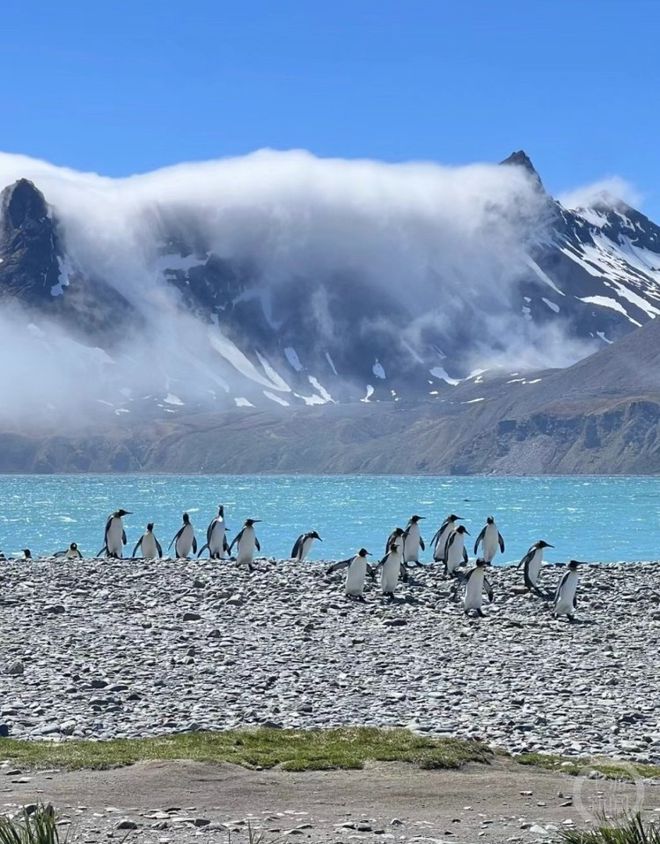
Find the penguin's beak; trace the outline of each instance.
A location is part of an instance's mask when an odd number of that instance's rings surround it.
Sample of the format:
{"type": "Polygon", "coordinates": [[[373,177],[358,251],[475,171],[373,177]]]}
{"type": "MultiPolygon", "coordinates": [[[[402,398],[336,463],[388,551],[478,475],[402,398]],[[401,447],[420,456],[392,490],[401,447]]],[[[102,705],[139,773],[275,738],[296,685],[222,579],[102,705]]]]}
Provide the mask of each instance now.
{"type": "Polygon", "coordinates": [[[470,533],[466,528],[465,533],[466,535],[470,535],[470,533]]]}
{"type": "Polygon", "coordinates": [[[323,541],[321,537],[319,536],[317,536],[317,540],[319,541],[323,541]]]}
{"type": "Polygon", "coordinates": [[[548,543],[547,542],[545,547],[550,548],[554,548],[555,546],[551,544],[548,543]]]}

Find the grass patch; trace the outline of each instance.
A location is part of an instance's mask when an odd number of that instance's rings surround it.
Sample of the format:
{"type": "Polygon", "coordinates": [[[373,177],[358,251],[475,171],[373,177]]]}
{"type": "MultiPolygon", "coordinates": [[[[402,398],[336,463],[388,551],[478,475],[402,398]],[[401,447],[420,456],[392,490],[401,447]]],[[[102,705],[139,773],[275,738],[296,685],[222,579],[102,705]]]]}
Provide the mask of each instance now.
{"type": "Polygon", "coordinates": [[[639,814],[619,825],[612,825],[605,822],[595,829],[586,831],[572,830],[563,830],[560,839],[567,844],[660,844],[660,827],[651,822],[645,823],[639,814]]]}
{"type": "Polygon", "coordinates": [[[129,765],[141,761],[170,760],[185,760],[232,763],[248,768],[272,768],[278,766],[287,771],[339,769],[361,769],[367,761],[397,761],[410,763],[425,769],[440,768],[458,768],[469,762],[490,762],[493,753],[481,743],[456,739],[422,737],[402,729],[383,729],[359,727],[321,730],[285,730],[261,728],[220,732],[200,732],[141,739],[119,739],[108,741],[73,740],[61,743],[0,739],[0,756],[28,768],[104,769],[129,765]]]}
{"type": "Polygon", "coordinates": [[[660,778],[660,766],[602,758],[584,758],[538,753],[527,753],[512,757],[520,764],[533,766],[571,775],[583,774],[587,770],[599,771],[607,779],[631,779],[632,774],[642,778],[660,778]]]}
{"type": "Polygon", "coordinates": [[[14,818],[0,816],[0,844],[59,844],[59,834],[55,814],[51,806],[38,805],[33,812],[24,811],[14,818]]]}

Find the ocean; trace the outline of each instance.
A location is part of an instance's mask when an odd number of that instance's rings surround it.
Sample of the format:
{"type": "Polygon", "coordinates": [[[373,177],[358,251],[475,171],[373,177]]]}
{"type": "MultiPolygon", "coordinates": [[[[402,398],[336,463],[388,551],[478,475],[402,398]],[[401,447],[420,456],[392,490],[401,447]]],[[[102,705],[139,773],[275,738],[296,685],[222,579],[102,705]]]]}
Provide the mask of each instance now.
{"type": "MultiPolygon", "coordinates": [[[[315,528],[324,541],[313,549],[312,558],[332,560],[345,558],[363,546],[380,558],[388,533],[415,513],[425,517],[422,535],[429,541],[448,512],[460,514],[471,535],[470,551],[487,515],[494,515],[507,546],[504,555],[497,557],[497,563],[517,562],[532,542],[542,538],[556,546],[545,553],[548,561],[562,562],[570,558],[598,562],[658,560],[660,556],[660,477],[525,477],[304,476],[33,475],[2,477],[0,500],[0,548],[8,557],[29,546],[34,556],[49,555],[75,541],[85,556],[94,556],[102,546],[105,520],[110,512],[121,507],[133,513],[125,519],[129,554],[148,521],[156,522],[155,532],[165,550],[181,523],[181,514],[187,510],[195,527],[200,548],[204,542],[206,527],[222,502],[232,538],[247,517],[263,519],[257,530],[264,556],[288,557],[297,534],[315,528]]],[[[428,548],[422,559],[432,559],[428,548]]]]}

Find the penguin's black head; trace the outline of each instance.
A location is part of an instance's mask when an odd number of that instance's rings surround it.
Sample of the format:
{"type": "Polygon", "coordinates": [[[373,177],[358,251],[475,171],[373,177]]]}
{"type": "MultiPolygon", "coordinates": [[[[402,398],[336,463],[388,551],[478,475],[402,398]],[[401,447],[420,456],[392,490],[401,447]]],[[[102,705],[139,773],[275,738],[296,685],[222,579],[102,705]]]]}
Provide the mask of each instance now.
{"type": "Polygon", "coordinates": [[[317,532],[318,531],[314,531],[311,533],[311,537],[319,541],[323,541],[317,532]]]}
{"type": "Polygon", "coordinates": [[[410,520],[411,522],[416,524],[418,521],[424,519],[425,517],[417,515],[413,515],[410,520]]]}
{"type": "Polygon", "coordinates": [[[457,533],[470,535],[469,534],[469,533],[465,527],[464,525],[460,525],[456,530],[457,533]]]}
{"type": "Polygon", "coordinates": [[[488,516],[487,519],[487,524],[493,524],[495,520],[494,521],[494,517],[490,516],[488,516]]]}
{"type": "Polygon", "coordinates": [[[74,551],[78,549],[77,543],[73,542],[70,545],[70,550],[72,550],[74,551]]]}
{"type": "Polygon", "coordinates": [[[540,548],[554,548],[554,546],[548,543],[544,540],[541,540],[537,542],[537,547],[540,548]]]}
{"type": "Polygon", "coordinates": [[[490,563],[484,559],[480,558],[476,560],[475,565],[480,568],[486,567],[490,565],[490,563]]]}
{"type": "Polygon", "coordinates": [[[148,533],[149,532],[153,532],[154,524],[155,523],[148,523],[146,527],[148,533]]]}
{"type": "Polygon", "coordinates": [[[250,527],[257,523],[261,522],[261,520],[259,519],[255,519],[250,518],[246,519],[245,524],[246,527],[250,527]]]}
{"type": "Polygon", "coordinates": [[[126,515],[130,515],[132,513],[130,512],[120,508],[120,509],[116,511],[113,515],[116,517],[121,518],[126,515]]]}
{"type": "Polygon", "coordinates": [[[370,556],[370,552],[363,548],[361,548],[358,553],[358,557],[359,556],[363,558],[367,556],[370,556]]]}
{"type": "Polygon", "coordinates": [[[188,513],[184,513],[183,516],[183,521],[186,525],[190,523],[190,518],[188,513]]]}
{"type": "Polygon", "coordinates": [[[568,564],[568,568],[572,570],[576,570],[580,564],[581,565],[582,565],[581,561],[574,560],[570,560],[568,564]]]}
{"type": "Polygon", "coordinates": [[[463,518],[455,514],[450,514],[447,520],[447,521],[452,522],[454,522],[463,518]]]}
{"type": "Polygon", "coordinates": [[[390,544],[389,549],[391,552],[395,552],[399,550],[400,544],[396,539],[393,539],[390,544]]]}
{"type": "Polygon", "coordinates": [[[397,527],[393,532],[395,536],[400,537],[404,535],[405,531],[401,527],[397,527]]]}
{"type": "Polygon", "coordinates": [[[23,549],[23,552],[25,559],[31,559],[31,553],[30,549],[26,548],[27,549],[23,549]]]}
{"type": "Polygon", "coordinates": [[[219,505],[218,508],[218,516],[224,518],[224,507],[223,505],[219,505]]]}

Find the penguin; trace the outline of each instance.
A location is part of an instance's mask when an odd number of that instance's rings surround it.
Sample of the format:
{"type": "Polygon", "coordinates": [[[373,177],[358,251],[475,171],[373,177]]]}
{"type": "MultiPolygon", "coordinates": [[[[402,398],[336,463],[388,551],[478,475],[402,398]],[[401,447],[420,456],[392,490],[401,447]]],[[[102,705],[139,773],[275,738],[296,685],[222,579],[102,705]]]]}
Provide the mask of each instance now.
{"type": "Polygon", "coordinates": [[[477,550],[480,543],[483,543],[482,554],[487,563],[491,563],[497,553],[498,545],[501,552],[504,553],[505,547],[504,540],[499,532],[493,517],[489,516],[486,524],[477,537],[474,548],[474,553],[477,554],[477,550]]]}
{"type": "Polygon", "coordinates": [[[455,528],[455,522],[463,518],[454,514],[450,514],[441,525],[431,541],[433,548],[433,558],[435,562],[444,562],[444,555],[447,541],[451,533],[455,528]]]}
{"type": "Polygon", "coordinates": [[[474,567],[467,572],[466,579],[464,602],[464,611],[467,616],[473,610],[479,618],[484,616],[482,609],[483,592],[486,591],[489,602],[493,601],[494,595],[492,587],[485,575],[485,570],[487,566],[492,565],[483,559],[477,559],[474,567]]]}
{"type": "Polygon", "coordinates": [[[461,525],[453,531],[452,531],[447,540],[444,556],[445,575],[455,576],[459,567],[468,562],[468,554],[464,544],[465,540],[465,535],[470,535],[465,526],[461,525]]]}
{"type": "Polygon", "coordinates": [[[518,568],[524,567],[524,582],[526,587],[530,590],[544,597],[538,586],[538,580],[543,561],[543,557],[544,549],[555,547],[543,540],[539,540],[532,545],[518,564],[518,568]]]}
{"type": "Polygon", "coordinates": [[[254,525],[262,520],[250,518],[246,520],[242,529],[233,540],[228,550],[230,554],[232,549],[236,544],[236,563],[241,564],[246,563],[251,571],[255,550],[261,551],[260,544],[256,536],[254,525]]]}
{"type": "Polygon", "coordinates": [[[555,618],[560,615],[566,615],[570,623],[574,621],[574,614],[577,607],[576,593],[578,582],[578,567],[581,563],[575,560],[569,560],[567,571],[562,576],[555,594],[553,612],[555,618]]]}
{"type": "Polygon", "coordinates": [[[168,548],[168,552],[174,543],[175,555],[177,559],[187,559],[192,548],[193,553],[197,553],[197,543],[193,526],[190,520],[188,513],[184,513],[182,526],[172,539],[168,548]]]}
{"type": "Polygon", "coordinates": [[[162,548],[160,544],[153,533],[154,523],[148,523],[144,534],[139,539],[134,548],[131,556],[135,558],[137,553],[140,549],[143,559],[159,559],[163,556],[162,552],[162,548]]]}
{"type": "Polygon", "coordinates": [[[375,570],[382,567],[381,578],[381,589],[383,596],[388,597],[391,601],[394,597],[394,593],[398,583],[400,575],[405,568],[401,548],[403,540],[395,539],[391,542],[389,551],[381,560],[375,570]]]}
{"type": "Polygon", "coordinates": [[[206,537],[208,542],[199,550],[198,559],[205,550],[208,549],[210,559],[222,559],[225,553],[229,553],[229,545],[226,535],[227,527],[224,518],[224,506],[219,504],[218,511],[218,515],[212,520],[207,529],[206,537]]]}
{"type": "Polygon", "coordinates": [[[74,559],[83,559],[82,555],[78,548],[77,543],[72,542],[66,550],[56,552],[52,557],[57,558],[65,557],[69,560],[74,559]]]}
{"type": "Polygon", "coordinates": [[[32,560],[32,556],[31,552],[29,548],[27,548],[22,550],[23,556],[23,560],[32,560]]]}
{"type": "Polygon", "coordinates": [[[366,558],[372,554],[362,547],[354,557],[336,563],[327,569],[326,574],[329,575],[344,568],[347,569],[345,584],[345,589],[346,595],[350,598],[363,602],[366,601],[363,594],[368,566],[366,558]]]}
{"type": "Polygon", "coordinates": [[[4,553],[1,550],[0,552],[0,561],[6,562],[6,557],[4,553]]]}
{"type": "Polygon", "coordinates": [[[125,530],[123,526],[122,518],[132,513],[123,509],[119,509],[109,516],[105,526],[104,545],[97,555],[98,557],[105,552],[108,558],[121,559],[123,551],[122,546],[126,544],[127,540],[125,530]]]}
{"type": "Polygon", "coordinates": [[[414,562],[419,564],[419,556],[420,548],[425,551],[425,544],[421,536],[419,521],[426,517],[413,515],[408,522],[404,533],[403,552],[403,559],[404,563],[414,562]]]}
{"type": "Polygon", "coordinates": [[[312,531],[300,535],[295,542],[291,552],[291,558],[300,562],[305,560],[308,555],[315,540],[322,541],[322,539],[316,531],[312,531]]]}
{"type": "Polygon", "coordinates": [[[401,539],[401,543],[403,543],[403,538],[405,533],[404,529],[400,527],[396,527],[389,536],[385,544],[385,554],[388,555],[391,545],[391,543],[395,540],[401,539]]]}

